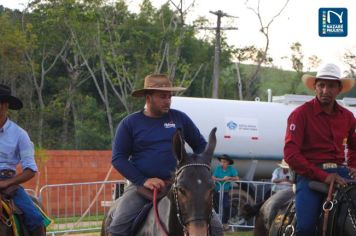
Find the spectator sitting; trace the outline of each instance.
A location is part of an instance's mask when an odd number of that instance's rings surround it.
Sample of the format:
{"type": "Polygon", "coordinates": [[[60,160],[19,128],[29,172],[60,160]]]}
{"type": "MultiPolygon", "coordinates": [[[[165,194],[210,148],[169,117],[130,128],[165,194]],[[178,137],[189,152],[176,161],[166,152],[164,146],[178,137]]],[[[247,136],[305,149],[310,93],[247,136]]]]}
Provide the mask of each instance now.
{"type": "Polygon", "coordinates": [[[291,173],[290,173],[288,164],[283,159],[281,163],[277,164],[280,166],[273,171],[272,176],[271,182],[275,183],[272,187],[272,193],[276,193],[278,191],[289,188],[291,187],[293,183],[291,180],[291,173]]]}
{"type": "Polygon", "coordinates": [[[238,173],[232,164],[235,162],[228,156],[224,154],[218,158],[221,164],[217,166],[214,171],[213,176],[214,181],[216,181],[214,199],[214,207],[215,211],[220,213],[219,210],[219,202],[220,192],[223,187],[224,194],[222,206],[223,210],[222,215],[222,222],[224,227],[224,231],[228,229],[227,223],[229,218],[230,212],[230,200],[229,191],[231,188],[231,183],[227,181],[234,181],[239,180],[238,173]]]}

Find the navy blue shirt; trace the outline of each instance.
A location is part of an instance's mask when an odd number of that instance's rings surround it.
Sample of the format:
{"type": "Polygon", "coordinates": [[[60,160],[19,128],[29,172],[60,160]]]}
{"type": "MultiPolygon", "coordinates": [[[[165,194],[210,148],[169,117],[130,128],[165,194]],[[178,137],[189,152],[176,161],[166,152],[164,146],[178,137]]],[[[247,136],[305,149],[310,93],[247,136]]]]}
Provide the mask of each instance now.
{"type": "Polygon", "coordinates": [[[137,185],[143,185],[148,178],[156,177],[164,180],[170,178],[171,174],[175,169],[177,162],[172,149],[172,139],[177,127],[182,130],[185,141],[188,143],[195,153],[200,153],[204,151],[206,145],[206,141],[190,118],[184,113],[174,109],[170,109],[169,113],[159,118],[152,118],[144,115],[142,111],[134,113],[124,118],[120,123],[117,129],[113,143],[112,162],[113,166],[127,179],[137,185]]]}

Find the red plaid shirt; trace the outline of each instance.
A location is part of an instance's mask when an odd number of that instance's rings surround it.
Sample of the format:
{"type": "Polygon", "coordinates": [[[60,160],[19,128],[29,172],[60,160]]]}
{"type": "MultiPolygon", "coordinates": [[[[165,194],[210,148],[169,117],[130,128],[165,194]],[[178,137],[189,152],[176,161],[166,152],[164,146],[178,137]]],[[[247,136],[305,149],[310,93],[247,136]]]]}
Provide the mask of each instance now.
{"type": "Polygon", "coordinates": [[[337,104],[335,106],[335,112],[332,114],[328,114],[322,111],[318,100],[315,97],[314,99],[302,105],[294,110],[289,117],[286,131],[284,151],[284,157],[286,161],[296,173],[309,178],[324,181],[328,173],[316,166],[316,164],[331,162],[336,163],[341,165],[345,160],[345,148],[344,144],[347,143],[348,151],[348,166],[356,168],[356,140],[355,127],[356,121],[352,112],[337,104]]]}

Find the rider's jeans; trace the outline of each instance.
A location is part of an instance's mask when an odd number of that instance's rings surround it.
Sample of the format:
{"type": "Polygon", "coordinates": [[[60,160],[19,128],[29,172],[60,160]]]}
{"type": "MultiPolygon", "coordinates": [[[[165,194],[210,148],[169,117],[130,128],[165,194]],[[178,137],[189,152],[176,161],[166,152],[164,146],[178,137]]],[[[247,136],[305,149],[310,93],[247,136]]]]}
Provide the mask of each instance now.
{"type": "MultiPolygon", "coordinates": [[[[34,204],[32,200],[26,192],[22,187],[19,187],[13,197],[13,200],[15,204],[23,213],[24,218],[24,222],[26,226],[29,231],[32,231],[41,226],[43,226],[44,219],[42,215],[35,205],[34,204]]],[[[6,179],[5,177],[1,177],[0,180],[2,179],[6,179]]]]}
{"type": "MultiPolygon", "coordinates": [[[[314,235],[315,231],[321,211],[323,202],[326,196],[319,192],[313,190],[309,188],[308,184],[311,180],[302,176],[298,175],[297,174],[296,192],[296,209],[297,221],[296,236],[310,236],[314,235]]],[[[350,179],[348,174],[348,170],[345,166],[345,168],[337,168],[324,170],[330,173],[337,173],[341,176],[345,178],[350,179]]]]}

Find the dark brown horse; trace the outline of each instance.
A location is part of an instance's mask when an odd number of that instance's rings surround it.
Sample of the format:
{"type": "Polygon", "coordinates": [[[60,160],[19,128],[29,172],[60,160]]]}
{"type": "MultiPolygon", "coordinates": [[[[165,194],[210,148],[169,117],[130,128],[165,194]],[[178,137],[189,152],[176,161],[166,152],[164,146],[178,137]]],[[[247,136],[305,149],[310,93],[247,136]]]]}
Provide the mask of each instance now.
{"type": "MultiPolygon", "coordinates": [[[[293,203],[294,195],[292,188],[278,192],[273,195],[263,203],[256,205],[252,207],[248,205],[244,207],[244,215],[249,217],[257,215],[255,223],[254,234],[256,236],[273,235],[284,236],[294,235],[295,231],[296,218],[293,209],[294,205],[289,203],[293,203]],[[288,222],[289,223],[283,225],[283,221],[288,222]]],[[[356,183],[349,183],[347,187],[343,188],[337,188],[333,202],[333,207],[329,213],[326,236],[352,236],[356,235],[356,183]]],[[[322,183],[316,182],[311,182],[310,187],[315,190],[326,194],[329,187],[322,183]]],[[[323,215],[321,215],[319,223],[316,227],[316,236],[322,235],[323,219],[323,215]]]]}
{"type": "MultiPolygon", "coordinates": [[[[212,201],[214,190],[214,183],[212,179],[212,174],[210,168],[211,161],[216,144],[216,128],[214,128],[209,135],[209,141],[205,151],[201,155],[193,154],[189,156],[186,151],[184,146],[184,142],[179,131],[173,136],[173,151],[177,159],[178,163],[173,179],[173,184],[167,195],[160,200],[157,207],[159,216],[163,229],[159,227],[159,223],[156,221],[153,207],[149,212],[146,219],[135,235],[166,235],[162,232],[167,230],[167,234],[171,236],[185,235],[186,232],[189,235],[208,235],[210,221],[212,213],[212,201]]],[[[111,221],[110,212],[115,206],[110,209],[107,219],[104,219],[102,231],[102,235],[106,235],[106,229],[109,225],[111,221]]]]}

